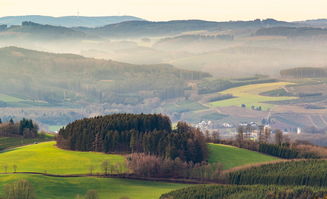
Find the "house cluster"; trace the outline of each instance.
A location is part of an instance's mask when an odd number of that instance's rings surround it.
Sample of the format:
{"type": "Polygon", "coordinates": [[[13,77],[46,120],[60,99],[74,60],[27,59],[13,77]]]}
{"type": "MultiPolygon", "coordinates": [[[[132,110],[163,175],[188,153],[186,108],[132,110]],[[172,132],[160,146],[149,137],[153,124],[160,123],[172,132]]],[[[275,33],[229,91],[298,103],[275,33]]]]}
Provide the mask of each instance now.
{"type": "Polygon", "coordinates": [[[213,122],[209,120],[210,121],[202,121],[199,123],[195,125],[195,127],[200,129],[202,132],[203,130],[203,132],[214,128],[214,126],[213,122]]]}

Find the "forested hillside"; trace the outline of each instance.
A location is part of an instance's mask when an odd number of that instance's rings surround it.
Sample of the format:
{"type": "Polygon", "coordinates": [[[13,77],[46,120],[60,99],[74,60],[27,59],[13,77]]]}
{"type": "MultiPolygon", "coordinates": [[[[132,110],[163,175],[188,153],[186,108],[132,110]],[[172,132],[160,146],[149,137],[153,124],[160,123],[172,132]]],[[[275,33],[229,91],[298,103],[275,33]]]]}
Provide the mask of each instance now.
{"type": "Polygon", "coordinates": [[[0,70],[2,71],[0,75],[0,93],[10,95],[23,99],[16,101],[15,105],[11,102],[0,102],[1,107],[11,106],[36,105],[45,106],[50,105],[74,103],[74,106],[85,103],[98,103],[135,104],[143,103],[143,100],[149,98],[158,98],[161,100],[183,96],[188,87],[187,82],[191,80],[198,80],[209,76],[209,74],[200,72],[190,71],[177,69],[170,65],[135,65],[108,60],[102,60],[87,58],[81,56],[69,54],[57,54],[34,51],[14,47],[0,48],[0,70]]]}
{"type": "MultiPolygon", "coordinates": [[[[0,40],[11,39],[15,39],[18,35],[19,39],[32,39],[44,41],[58,40],[72,40],[92,38],[83,32],[64,27],[60,26],[57,26],[45,25],[32,22],[22,22],[22,24],[20,25],[12,26],[5,28],[0,29],[0,40]]],[[[97,37],[92,37],[95,38],[97,37]]]]}
{"type": "Polygon", "coordinates": [[[270,184],[287,185],[294,185],[317,186],[321,186],[326,187],[327,183],[326,168],[327,164],[326,160],[304,160],[300,161],[296,160],[294,161],[284,162],[273,164],[269,164],[258,167],[255,167],[241,171],[234,172],[229,175],[229,179],[231,184],[241,184],[245,185],[258,184],[272,185],[270,184]]]}
{"type": "Polygon", "coordinates": [[[300,68],[295,68],[284,70],[283,69],[280,73],[282,77],[299,78],[318,78],[327,77],[327,68],[323,68],[305,67],[298,67],[300,68]]]}
{"type": "Polygon", "coordinates": [[[190,187],[175,191],[173,191],[167,194],[163,194],[160,199],[215,199],[221,198],[226,199],[255,199],[290,199],[319,198],[323,198],[327,193],[325,189],[309,187],[298,187],[260,186],[261,185],[253,186],[230,186],[208,185],[201,185],[203,186],[190,187]]]}

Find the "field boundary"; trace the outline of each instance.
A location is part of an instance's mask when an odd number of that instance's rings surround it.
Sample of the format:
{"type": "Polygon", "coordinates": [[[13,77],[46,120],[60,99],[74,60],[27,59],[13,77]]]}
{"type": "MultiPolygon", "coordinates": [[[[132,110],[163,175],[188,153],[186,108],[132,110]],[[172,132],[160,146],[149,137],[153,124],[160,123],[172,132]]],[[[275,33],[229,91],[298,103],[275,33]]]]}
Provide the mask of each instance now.
{"type": "Polygon", "coordinates": [[[68,174],[64,175],[54,174],[50,174],[39,172],[9,172],[7,173],[0,173],[0,175],[15,175],[22,174],[37,175],[41,175],[50,177],[65,178],[77,178],[84,177],[105,178],[116,178],[120,179],[139,180],[145,181],[162,182],[176,183],[183,184],[224,184],[221,182],[219,183],[215,181],[205,181],[188,179],[168,178],[162,178],[146,177],[142,177],[136,176],[132,174],[115,174],[101,175],[81,174],[68,174]]]}

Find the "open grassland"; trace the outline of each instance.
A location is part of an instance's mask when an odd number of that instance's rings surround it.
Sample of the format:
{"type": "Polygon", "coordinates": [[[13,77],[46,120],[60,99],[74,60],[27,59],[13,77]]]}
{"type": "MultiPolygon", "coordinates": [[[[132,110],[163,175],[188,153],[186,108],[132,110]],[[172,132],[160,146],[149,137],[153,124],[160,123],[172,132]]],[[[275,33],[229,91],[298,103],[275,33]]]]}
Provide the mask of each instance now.
{"type": "Polygon", "coordinates": [[[0,151],[8,148],[12,148],[25,145],[42,142],[49,141],[54,139],[53,136],[47,135],[48,136],[37,138],[31,138],[13,137],[0,137],[0,151]]]}
{"type": "Polygon", "coordinates": [[[279,159],[278,158],[266,155],[256,152],[245,149],[239,148],[232,146],[225,145],[219,144],[209,144],[209,162],[211,163],[215,162],[219,162],[223,164],[224,165],[224,169],[229,169],[249,164],[253,164],[263,162],[275,161],[279,159]]]}
{"type": "Polygon", "coordinates": [[[266,103],[265,102],[281,101],[288,100],[297,99],[297,97],[287,97],[289,96],[280,97],[264,96],[259,94],[266,92],[282,88],[288,85],[292,84],[293,83],[285,82],[275,82],[273,83],[268,83],[248,85],[230,89],[220,92],[220,94],[231,94],[236,98],[233,98],[225,100],[217,101],[209,103],[210,106],[217,107],[240,106],[243,104],[245,104],[247,108],[251,108],[251,106],[253,106],[257,107],[261,106],[263,110],[271,109],[274,105],[266,103]]]}
{"type": "Polygon", "coordinates": [[[39,172],[53,174],[85,174],[89,173],[90,166],[94,167],[94,172],[102,172],[101,164],[104,160],[108,160],[111,165],[119,163],[123,163],[125,161],[125,157],[121,155],[115,155],[92,152],[86,152],[68,151],[60,149],[55,146],[55,142],[46,142],[44,143],[36,144],[20,147],[1,153],[0,154],[0,171],[4,172],[3,170],[4,166],[8,166],[8,172],[13,172],[13,165],[17,165],[17,172],[39,172]]]}
{"type": "Polygon", "coordinates": [[[0,101],[5,102],[13,102],[11,103],[18,102],[22,102],[26,100],[15,97],[4,94],[0,94],[0,101]]]}
{"type": "Polygon", "coordinates": [[[119,199],[123,197],[127,197],[130,199],[158,199],[161,194],[186,187],[190,185],[167,183],[132,180],[121,179],[101,178],[85,177],[75,178],[61,178],[49,177],[38,175],[25,175],[17,174],[15,175],[0,175],[0,193],[2,193],[4,185],[20,179],[24,179],[30,181],[35,189],[37,199],[71,199],[75,198],[77,194],[84,195],[88,190],[93,189],[97,191],[101,199],[119,199]]]}

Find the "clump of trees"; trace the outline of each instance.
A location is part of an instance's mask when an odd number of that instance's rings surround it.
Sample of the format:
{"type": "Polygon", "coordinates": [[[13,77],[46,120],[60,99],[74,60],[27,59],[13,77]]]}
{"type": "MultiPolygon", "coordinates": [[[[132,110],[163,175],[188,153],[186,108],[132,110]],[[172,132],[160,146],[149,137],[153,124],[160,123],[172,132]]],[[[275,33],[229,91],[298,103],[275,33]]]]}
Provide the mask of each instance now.
{"type": "Polygon", "coordinates": [[[169,118],[160,114],[112,114],[114,115],[101,116],[93,118],[78,120],[68,125],[59,131],[57,138],[57,145],[61,148],[72,150],[87,151],[95,151],[109,153],[143,153],[173,159],[180,158],[182,161],[199,163],[206,160],[208,155],[207,145],[203,133],[198,129],[194,128],[183,122],[179,122],[176,129],[171,129],[171,122],[169,118]]]}
{"type": "Polygon", "coordinates": [[[223,165],[218,163],[209,164],[205,162],[198,163],[188,162],[183,162],[179,157],[173,160],[168,158],[164,158],[156,156],[137,153],[133,153],[127,157],[127,165],[129,169],[133,171],[133,174],[143,177],[173,178],[194,179],[204,181],[210,180],[211,181],[216,181],[221,179],[222,175],[223,165]]]}
{"type": "Polygon", "coordinates": [[[310,159],[327,158],[327,148],[323,147],[315,146],[309,144],[293,143],[290,140],[288,136],[284,135],[282,131],[277,129],[273,133],[269,128],[265,128],[261,126],[257,129],[255,129],[249,125],[247,126],[242,126],[238,127],[237,133],[234,140],[219,140],[220,143],[230,145],[255,151],[278,157],[288,159],[310,159]],[[257,140],[250,140],[250,135],[253,131],[257,131],[257,140]]]}
{"type": "Polygon", "coordinates": [[[11,137],[16,137],[21,136],[25,138],[34,138],[38,136],[38,132],[39,128],[37,124],[34,122],[32,120],[23,118],[23,119],[18,122],[14,122],[11,118],[9,122],[1,122],[0,120],[0,136],[11,137]]]}

